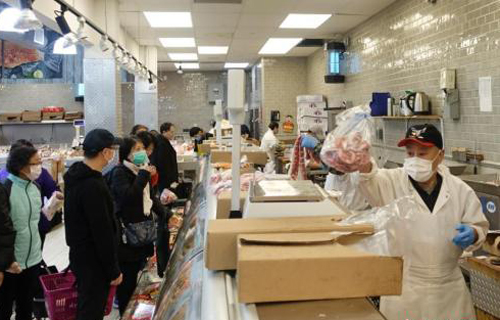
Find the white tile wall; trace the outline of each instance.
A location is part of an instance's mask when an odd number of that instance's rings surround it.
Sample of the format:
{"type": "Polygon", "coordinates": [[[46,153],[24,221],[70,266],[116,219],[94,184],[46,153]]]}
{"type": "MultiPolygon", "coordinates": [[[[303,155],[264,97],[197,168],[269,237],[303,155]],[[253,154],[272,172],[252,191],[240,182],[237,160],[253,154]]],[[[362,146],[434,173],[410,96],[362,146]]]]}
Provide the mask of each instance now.
{"type": "MultiPolygon", "coordinates": [[[[324,53],[321,49],[307,59],[307,82],[308,92],[312,94],[322,93],[331,101],[342,99],[352,100],[356,104],[370,102],[372,92],[388,92],[397,97],[406,89],[423,91],[430,95],[435,114],[441,114],[442,102],[440,96],[439,83],[440,69],[445,67],[457,69],[457,86],[460,92],[462,118],[458,121],[445,120],[445,130],[447,153],[453,147],[464,147],[473,148],[477,145],[478,150],[484,153],[487,161],[500,163],[500,0],[440,0],[434,5],[421,0],[399,0],[347,34],[351,43],[347,55],[347,79],[345,85],[336,85],[324,84],[323,79],[326,63],[324,53]],[[493,80],[493,113],[483,113],[479,112],[478,91],[478,78],[482,76],[491,76],[493,80]]],[[[397,139],[403,134],[404,127],[401,123],[389,122],[388,127],[389,145],[395,145],[397,139]]]]}

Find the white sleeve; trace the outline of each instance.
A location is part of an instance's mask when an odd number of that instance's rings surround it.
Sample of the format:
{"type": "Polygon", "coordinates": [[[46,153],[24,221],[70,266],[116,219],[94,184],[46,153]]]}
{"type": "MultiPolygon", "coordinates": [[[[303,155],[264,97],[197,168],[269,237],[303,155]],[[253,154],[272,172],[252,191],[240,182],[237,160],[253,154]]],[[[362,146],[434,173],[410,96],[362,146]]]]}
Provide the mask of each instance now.
{"type": "Polygon", "coordinates": [[[398,188],[403,187],[402,179],[404,176],[401,168],[397,169],[380,169],[372,157],[372,170],[370,173],[360,174],[359,188],[362,194],[372,207],[380,207],[388,204],[398,198],[397,195],[398,188]]]}
{"type": "Polygon", "coordinates": [[[464,210],[462,218],[462,223],[470,226],[476,230],[478,235],[478,240],[471,246],[466,249],[466,251],[474,251],[480,248],[484,242],[489,228],[489,223],[485,216],[483,212],[481,203],[474,191],[467,185],[463,186],[464,190],[460,193],[463,194],[462,200],[464,205],[464,210]]]}

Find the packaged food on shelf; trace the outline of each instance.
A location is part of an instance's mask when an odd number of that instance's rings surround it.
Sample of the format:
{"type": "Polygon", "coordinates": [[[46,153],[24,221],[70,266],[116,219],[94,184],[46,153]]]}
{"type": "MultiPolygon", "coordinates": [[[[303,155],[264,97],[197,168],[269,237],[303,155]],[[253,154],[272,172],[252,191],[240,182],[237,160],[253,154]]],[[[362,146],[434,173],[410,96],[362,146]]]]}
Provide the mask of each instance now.
{"type": "Polygon", "coordinates": [[[84,114],[83,112],[73,111],[68,111],[66,112],[65,113],[65,120],[69,121],[76,120],[84,119],[84,114]]]}
{"type": "Polygon", "coordinates": [[[372,296],[400,295],[402,291],[403,261],[401,257],[387,257],[366,252],[352,246],[353,243],[371,235],[354,232],[315,233],[263,234],[239,235],[238,240],[237,280],[239,301],[246,303],[317,300],[331,299],[358,298],[372,296]]]}
{"type": "Polygon", "coordinates": [[[282,218],[229,219],[209,220],[208,225],[205,253],[205,265],[210,270],[234,270],[237,266],[237,237],[242,234],[281,233],[308,233],[321,232],[344,231],[373,231],[373,227],[369,224],[343,225],[340,223],[345,216],[325,216],[321,217],[304,217],[282,218]]]}
{"type": "Polygon", "coordinates": [[[22,112],[22,121],[25,122],[41,122],[42,120],[42,112],[40,111],[29,111],[27,110],[22,112]]]}
{"type": "Polygon", "coordinates": [[[42,108],[42,119],[45,120],[60,120],[64,119],[65,112],[65,108],[61,107],[49,106],[50,107],[46,107],[42,108]]]}
{"type": "Polygon", "coordinates": [[[12,122],[21,122],[22,117],[22,113],[3,113],[1,114],[0,115],[0,122],[7,122],[5,123],[12,122]]]}

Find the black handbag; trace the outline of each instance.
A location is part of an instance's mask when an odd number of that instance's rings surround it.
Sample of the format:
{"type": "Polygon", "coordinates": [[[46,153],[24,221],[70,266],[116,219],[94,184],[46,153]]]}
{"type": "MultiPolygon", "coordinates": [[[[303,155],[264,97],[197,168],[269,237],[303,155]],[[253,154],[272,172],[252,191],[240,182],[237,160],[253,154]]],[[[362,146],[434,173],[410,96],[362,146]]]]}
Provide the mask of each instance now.
{"type": "Polygon", "coordinates": [[[157,232],[155,220],[154,213],[151,213],[152,216],[152,220],[148,220],[136,223],[130,223],[126,224],[120,219],[121,224],[122,228],[122,240],[124,244],[127,244],[133,247],[140,247],[151,244],[155,242],[157,238],[157,232]]]}

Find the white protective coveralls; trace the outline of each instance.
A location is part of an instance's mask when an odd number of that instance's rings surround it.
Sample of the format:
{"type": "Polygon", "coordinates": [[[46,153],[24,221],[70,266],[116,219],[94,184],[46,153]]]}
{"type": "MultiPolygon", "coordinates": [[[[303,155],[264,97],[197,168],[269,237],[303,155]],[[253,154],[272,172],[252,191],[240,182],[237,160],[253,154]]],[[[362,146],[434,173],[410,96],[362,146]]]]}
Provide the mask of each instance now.
{"type": "Polygon", "coordinates": [[[274,133],[273,130],[269,129],[268,130],[264,135],[261,141],[261,145],[260,148],[267,153],[268,157],[268,161],[265,167],[264,172],[267,173],[275,173],[275,149],[279,142],[274,133]]]}
{"type": "Polygon", "coordinates": [[[379,169],[373,160],[373,169],[371,173],[360,175],[360,190],[372,206],[384,206],[401,197],[413,195],[417,203],[418,209],[415,221],[411,221],[411,252],[409,256],[409,269],[403,280],[403,291],[401,296],[381,297],[381,312],[390,320],[455,320],[476,319],[471,297],[458,264],[462,250],[451,241],[458,232],[454,228],[459,224],[467,224],[477,231],[478,241],[466,250],[471,251],[478,249],[484,241],[489,225],[483,213],[480,202],[472,189],[461,180],[450,173],[448,168],[442,165],[438,166],[438,172],[443,178],[441,190],[432,213],[411,183],[404,169],[379,169]]]}
{"type": "Polygon", "coordinates": [[[360,175],[358,171],[353,173],[347,173],[342,175],[338,175],[331,173],[328,174],[326,180],[324,189],[328,191],[338,191],[342,193],[339,199],[340,204],[341,204],[350,210],[357,211],[361,211],[365,210],[369,208],[369,204],[366,200],[364,196],[359,189],[359,183],[360,175]]]}

